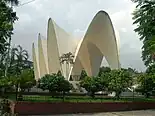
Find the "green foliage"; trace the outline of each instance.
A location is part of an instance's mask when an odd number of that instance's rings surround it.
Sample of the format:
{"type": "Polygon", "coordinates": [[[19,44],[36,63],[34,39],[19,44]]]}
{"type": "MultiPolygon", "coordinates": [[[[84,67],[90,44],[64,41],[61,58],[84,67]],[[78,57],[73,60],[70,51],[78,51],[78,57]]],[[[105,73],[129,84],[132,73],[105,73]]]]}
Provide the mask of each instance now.
{"type": "Polygon", "coordinates": [[[36,82],[34,78],[34,75],[33,70],[30,70],[26,69],[28,70],[24,70],[19,77],[19,86],[23,92],[24,91],[27,89],[29,90],[31,88],[36,84],[36,82]]]}
{"type": "Polygon", "coordinates": [[[70,64],[71,66],[74,62],[73,63],[74,55],[70,52],[68,53],[62,54],[62,55],[59,59],[61,64],[64,64],[65,62],[66,70],[66,76],[68,79],[69,74],[70,64]]]}
{"type": "MultiPolygon", "coordinates": [[[[149,98],[137,97],[133,99],[134,98],[128,97],[122,97],[121,99],[117,100],[113,98],[109,97],[111,98],[107,98],[100,96],[102,95],[96,95],[96,97],[97,98],[93,99],[88,96],[84,96],[80,94],[74,95],[69,95],[69,94],[65,97],[68,98],[64,100],[67,102],[74,103],[82,103],[80,102],[90,103],[94,102],[95,103],[99,103],[114,102],[112,103],[117,102],[121,103],[132,102],[148,102],[152,103],[150,102],[155,102],[155,99],[153,98],[149,98]]],[[[45,102],[52,103],[60,102],[63,100],[58,97],[54,97],[54,98],[48,95],[49,96],[37,95],[29,95],[31,96],[26,95],[25,97],[24,95],[24,101],[33,102],[31,103],[36,102],[45,102]]]]}
{"type": "Polygon", "coordinates": [[[1,106],[0,111],[1,109],[0,114],[2,116],[4,115],[5,116],[6,113],[11,113],[11,111],[10,104],[11,104],[9,100],[4,98],[4,100],[3,98],[0,102],[0,108],[1,106]]]}
{"type": "Polygon", "coordinates": [[[12,84],[12,80],[11,82],[10,78],[6,77],[8,78],[3,78],[5,77],[1,78],[0,79],[0,88],[5,87],[11,86],[12,84]]]}
{"type": "Polygon", "coordinates": [[[12,82],[11,78],[7,77],[3,78],[5,77],[1,77],[0,80],[0,92],[1,96],[4,96],[5,94],[5,92],[9,92],[13,90],[12,85],[13,87],[13,80],[12,82]]]}
{"type": "Polygon", "coordinates": [[[57,76],[62,76],[62,74],[60,70],[57,72],[57,76]]]}
{"type": "Polygon", "coordinates": [[[38,87],[44,90],[48,90],[53,93],[58,92],[64,92],[62,93],[68,92],[72,89],[72,85],[68,82],[70,81],[65,80],[63,76],[60,76],[56,74],[53,74],[51,75],[48,74],[44,76],[39,80],[39,84],[38,87]]]}
{"type": "Polygon", "coordinates": [[[28,67],[27,66],[26,61],[28,61],[29,56],[27,51],[24,49],[19,45],[16,47],[12,48],[11,53],[11,60],[9,69],[9,73],[16,75],[20,75],[22,71],[23,70],[27,68],[30,68],[28,67]]]}
{"type": "Polygon", "coordinates": [[[51,75],[47,74],[41,78],[38,82],[39,83],[38,88],[41,88],[43,90],[55,91],[55,87],[53,84],[54,88],[51,88],[53,90],[50,90],[50,87],[51,87],[50,84],[51,83],[52,83],[54,79],[53,76],[56,77],[56,75],[51,75]]]}
{"type": "Polygon", "coordinates": [[[153,64],[155,60],[154,58],[155,44],[155,17],[154,19],[155,15],[155,1],[153,0],[134,0],[134,2],[138,3],[136,9],[133,14],[133,20],[135,21],[132,23],[137,25],[137,28],[135,30],[139,35],[140,36],[140,40],[144,41],[143,42],[142,53],[142,58],[146,66],[149,66],[153,64]]]}
{"type": "Polygon", "coordinates": [[[19,88],[21,89],[20,93],[22,94],[22,92],[25,92],[23,91],[28,90],[29,92],[30,88],[33,88],[31,87],[35,86],[36,82],[34,78],[34,75],[33,70],[30,69],[28,70],[21,71],[23,72],[19,75],[17,77],[16,75],[8,77],[2,77],[0,78],[0,82],[1,94],[2,96],[5,95],[6,92],[11,92],[15,91],[16,93],[16,98],[18,94],[18,90],[19,88]]]}
{"type": "Polygon", "coordinates": [[[5,58],[6,60],[6,56],[8,56],[7,52],[9,47],[9,41],[11,38],[12,33],[13,35],[13,23],[18,19],[15,12],[13,12],[13,9],[9,6],[10,4],[11,3],[15,5],[18,5],[18,0],[0,0],[0,69],[1,73],[0,76],[4,76],[6,62],[5,58]]]}
{"type": "Polygon", "coordinates": [[[85,78],[86,76],[87,78],[87,74],[85,70],[83,70],[81,71],[80,80],[81,80],[85,78]]]}
{"type": "Polygon", "coordinates": [[[57,82],[56,84],[56,79],[57,75],[56,74],[52,74],[52,75],[47,74],[44,76],[38,81],[39,83],[38,87],[42,89],[43,90],[49,90],[51,92],[56,91],[58,87],[57,82]]]}
{"type": "Polygon", "coordinates": [[[66,62],[67,64],[71,63],[69,64],[73,64],[73,60],[74,56],[70,51],[69,53],[63,54],[60,58],[60,63],[64,64],[62,63],[66,62]]]}
{"type": "Polygon", "coordinates": [[[86,77],[80,82],[80,86],[86,89],[87,92],[90,93],[91,96],[94,97],[96,96],[94,96],[95,92],[97,92],[103,90],[105,86],[104,82],[101,78],[97,77],[86,77]]]}
{"type": "Polygon", "coordinates": [[[105,85],[105,89],[108,89],[108,85],[110,81],[111,77],[111,70],[110,72],[106,72],[102,73],[102,75],[100,77],[104,83],[105,85]]]}
{"type": "Polygon", "coordinates": [[[80,83],[81,87],[85,88],[90,94],[91,92],[91,96],[94,97],[95,92],[101,91],[105,90],[104,91],[114,92],[113,91],[116,93],[116,97],[119,98],[121,93],[122,92],[124,91],[133,84],[133,75],[132,76],[131,72],[133,73],[133,69],[132,72],[131,69],[112,70],[110,68],[106,67],[107,68],[103,67],[100,70],[100,77],[90,77],[92,78],[88,77],[84,78],[80,83]]]}
{"type": "Polygon", "coordinates": [[[68,82],[70,81],[65,80],[64,77],[60,76],[62,77],[57,77],[58,79],[58,86],[57,91],[59,92],[63,92],[63,94],[70,91],[73,87],[71,83],[68,82]]]}
{"type": "MultiPolygon", "coordinates": [[[[11,53],[9,55],[10,59],[9,57],[10,61],[8,65],[7,76],[16,76],[20,75],[23,70],[27,69],[31,69],[32,67],[32,62],[28,60],[29,57],[28,52],[19,45],[18,46],[11,49],[11,53]]],[[[5,76],[6,66],[5,66],[8,62],[6,61],[7,53],[8,52],[4,53],[6,54],[0,55],[0,77],[5,77],[6,75],[5,76]]]]}
{"type": "Polygon", "coordinates": [[[149,74],[154,74],[155,72],[155,64],[154,64],[150,66],[146,69],[146,73],[149,74]]]}
{"type": "Polygon", "coordinates": [[[106,67],[102,66],[104,67],[100,67],[98,75],[99,77],[104,73],[110,72],[112,70],[108,67],[106,67]]]}
{"type": "Polygon", "coordinates": [[[1,0],[0,3],[0,54],[2,54],[7,50],[8,42],[8,38],[10,38],[13,33],[13,23],[18,19],[15,12],[12,11],[14,10],[10,7],[9,7],[8,3],[10,3],[10,2],[15,5],[18,5],[18,0],[1,0]]]}
{"type": "Polygon", "coordinates": [[[124,90],[132,85],[132,75],[131,77],[128,71],[120,70],[112,70],[108,75],[107,77],[109,78],[108,81],[109,82],[108,85],[108,90],[110,91],[114,91],[116,93],[116,97],[119,99],[121,92],[126,91],[124,90]]]}
{"type": "Polygon", "coordinates": [[[145,97],[149,98],[148,97],[152,94],[153,91],[154,93],[155,87],[155,75],[149,74],[140,74],[138,80],[139,85],[137,89],[135,90],[138,92],[140,92],[145,95],[145,97]]]}

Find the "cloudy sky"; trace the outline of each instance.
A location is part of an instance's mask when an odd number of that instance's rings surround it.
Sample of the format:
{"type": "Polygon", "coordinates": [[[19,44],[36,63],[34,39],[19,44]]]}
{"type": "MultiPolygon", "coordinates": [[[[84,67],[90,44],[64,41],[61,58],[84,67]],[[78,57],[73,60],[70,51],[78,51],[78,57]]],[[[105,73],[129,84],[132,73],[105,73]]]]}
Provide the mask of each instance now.
{"type": "MultiPolygon", "coordinates": [[[[45,36],[46,36],[47,24],[48,18],[51,17],[57,24],[68,32],[73,34],[76,36],[81,37],[86,31],[92,19],[96,13],[100,10],[105,10],[110,16],[113,23],[113,24],[119,33],[120,39],[120,60],[122,67],[132,67],[142,72],[145,68],[142,61],[141,60],[141,49],[142,43],[139,41],[138,36],[133,30],[136,27],[132,25],[133,20],[132,19],[132,13],[136,5],[132,3],[131,0],[35,0],[35,1],[23,6],[15,8],[15,12],[16,11],[19,18],[20,19],[16,22],[15,27],[13,38],[13,45],[18,45],[19,44],[23,46],[23,48],[27,49],[31,56],[31,46],[33,42],[37,43],[37,37],[38,33],[40,33],[45,36]]],[[[25,3],[29,0],[21,0],[21,3],[25,3]]]]}

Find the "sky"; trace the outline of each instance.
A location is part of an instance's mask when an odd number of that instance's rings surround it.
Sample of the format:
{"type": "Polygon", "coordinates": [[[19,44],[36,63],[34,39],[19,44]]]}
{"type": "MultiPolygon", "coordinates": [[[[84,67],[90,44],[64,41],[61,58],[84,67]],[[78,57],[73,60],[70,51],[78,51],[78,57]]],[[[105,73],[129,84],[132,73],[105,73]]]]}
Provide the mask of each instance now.
{"type": "MultiPolygon", "coordinates": [[[[91,21],[95,15],[98,11],[103,10],[107,12],[109,14],[113,24],[116,29],[119,33],[120,39],[120,60],[121,66],[125,68],[130,67],[134,68],[139,71],[144,71],[145,69],[144,63],[142,62],[141,55],[141,51],[142,43],[139,39],[139,36],[134,31],[135,25],[133,25],[132,14],[135,8],[135,4],[130,1],[132,0],[35,0],[35,1],[25,5],[18,7],[14,8],[14,9],[17,13],[17,15],[19,18],[17,22],[15,23],[14,28],[14,34],[12,38],[12,46],[19,45],[23,46],[24,49],[28,50],[31,58],[32,51],[31,48],[33,42],[37,43],[38,32],[39,33],[46,37],[47,27],[47,22],[50,17],[61,27],[67,31],[69,33],[71,33],[76,36],[80,38],[84,35],[91,21]]],[[[21,0],[20,2],[21,4],[26,2],[30,0],[21,0]]]]}

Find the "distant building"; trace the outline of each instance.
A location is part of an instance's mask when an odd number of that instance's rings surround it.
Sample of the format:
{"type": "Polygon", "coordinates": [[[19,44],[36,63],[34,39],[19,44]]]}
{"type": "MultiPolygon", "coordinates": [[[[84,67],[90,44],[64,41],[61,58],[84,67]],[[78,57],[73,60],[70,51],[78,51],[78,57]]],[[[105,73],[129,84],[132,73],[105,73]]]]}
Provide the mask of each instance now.
{"type": "Polygon", "coordinates": [[[111,69],[119,69],[120,67],[119,56],[118,43],[113,26],[109,16],[105,11],[99,11],[95,16],[89,26],[84,37],[82,39],[78,39],[69,34],[64,30],[57,25],[51,18],[48,21],[47,35],[47,39],[43,39],[43,38],[40,33],[38,36],[38,45],[37,50],[34,45],[34,43],[32,47],[33,55],[33,62],[36,80],[37,80],[46,74],[49,74],[56,73],[60,70],[65,77],[65,78],[69,80],[71,75],[72,75],[72,79],[73,79],[80,75],[82,70],[84,69],[88,75],[89,76],[94,76],[98,74],[99,70],[103,57],[105,57],[111,69]],[[60,63],[60,57],[64,54],[71,52],[74,56],[73,60],[73,64],[68,64],[68,67],[63,64],[60,63]],[[68,74],[67,72],[68,69],[68,74]]]}

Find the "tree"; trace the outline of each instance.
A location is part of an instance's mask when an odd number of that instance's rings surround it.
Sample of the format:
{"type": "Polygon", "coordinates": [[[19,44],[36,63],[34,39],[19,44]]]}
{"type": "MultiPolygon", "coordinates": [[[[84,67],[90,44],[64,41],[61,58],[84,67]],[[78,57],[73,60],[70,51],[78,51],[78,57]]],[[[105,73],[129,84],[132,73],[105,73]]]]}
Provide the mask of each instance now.
{"type": "Polygon", "coordinates": [[[9,44],[8,39],[10,39],[12,34],[13,34],[13,23],[18,19],[15,12],[13,12],[13,10],[12,5],[16,5],[17,6],[19,2],[17,1],[19,0],[1,0],[0,3],[0,54],[3,54],[6,50],[6,46],[5,48],[4,44],[8,44],[8,42],[9,44]],[[11,7],[8,5],[11,4],[11,7]]]}
{"type": "Polygon", "coordinates": [[[120,70],[113,70],[109,73],[109,77],[108,82],[109,80],[108,86],[108,90],[112,92],[113,90],[116,94],[116,98],[119,99],[120,97],[121,92],[126,91],[124,90],[132,85],[132,75],[131,77],[128,71],[120,70]]]}
{"type": "Polygon", "coordinates": [[[4,96],[6,92],[12,90],[13,83],[11,79],[9,78],[11,77],[5,77],[7,78],[1,77],[0,78],[0,87],[1,95],[4,96]]]}
{"type": "Polygon", "coordinates": [[[18,99],[18,95],[19,96],[22,96],[22,92],[25,92],[23,91],[28,90],[29,92],[30,88],[32,88],[36,83],[36,82],[34,78],[33,70],[31,69],[26,69],[28,70],[23,70],[20,75],[16,76],[18,75],[14,75],[3,78],[3,80],[6,80],[1,82],[3,82],[4,83],[5,81],[5,91],[8,90],[14,90],[15,88],[16,96],[16,100],[18,99]],[[21,89],[20,90],[20,91],[17,90],[21,89]],[[19,93],[19,95],[17,94],[19,93]]]}
{"type": "Polygon", "coordinates": [[[135,70],[137,69],[130,68],[130,67],[127,69],[129,73],[134,74],[135,73],[139,73],[135,70]]]}
{"type": "Polygon", "coordinates": [[[101,67],[100,67],[98,75],[100,77],[103,73],[110,72],[112,70],[108,67],[103,67],[105,66],[101,67]]]}
{"type": "Polygon", "coordinates": [[[29,56],[27,51],[24,49],[19,45],[16,47],[12,48],[11,53],[11,60],[9,68],[9,73],[16,75],[20,75],[22,71],[23,70],[27,68],[29,68],[27,64],[29,56]]]}
{"type": "Polygon", "coordinates": [[[154,74],[155,72],[155,64],[154,64],[150,66],[146,69],[146,73],[149,74],[154,74]]]}
{"type": "MultiPolygon", "coordinates": [[[[8,66],[8,70],[7,74],[8,72],[7,76],[10,77],[8,76],[12,77],[16,90],[16,99],[18,94],[18,89],[20,86],[21,78],[20,80],[21,75],[25,69],[31,68],[27,65],[27,64],[29,56],[27,51],[23,49],[19,44],[18,46],[11,49],[10,60],[10,65],[8,66]]],[[[6,69],[5,71],[7,71],[6,69]]]]}
{"type": "Polygon", "coordinates": [[[56,74],[52,74],[52,75],[47,74],[44,76],[38,81],[39,83],[38,87],[42,89],[43,90],[49,90],[51,92],[56,92],[56,91],[58,87],[57,82],[56,84],[56,79],[57,75],[56,74]]]}
{"type": "Polygon", "coordinates": [[[12,115],[11,112],[11,107],[10,109],[11,102],[7,99],[5,98],[1,100],[0,103],[0,108],[1,106],[0,111],[0,115],[3,116],[7,116],[12,115]]]}
{"type": "Polygon", "coordinates": [[[6,51],[2,54],[0,54],[0,76],[2,77],[3,76],[4,78],[5,72],[5,68],[6,66],[5,67],[7,53],[6,51]]]}
{"type": "Polygon", "coordinates": [[[19,1],[17,0],[4,0],[5,2],[10,3],[13,5],[17,6],[19,3],[19,1]]]}
{"type": "Polygon", "coordinates": [[[19,2],[17,1],[19,0],[1,0],[0,3],[0,55],[4,56],[4,54],[7,54],[5,58],[5,71],[4,76],[7,76],[8,66],[10,61],[9,58],[10,51],[11,41],[11,36],[13,33],[13,23],[18,19],[16,15],[16,12],[13,11],[13,5],[16,5],[17,6],[19,2]]]}
{"type": "Polygon", "coordinates": [[[22,71],[21,74],[16,77],[12,77],[12,80],[14,84],[16,91],[16,101],[18,99],[19,100],[23,100],[22,93],[26,91],[24,90],[27,90],[29,92],[32,87],[35,86],[36,82],[34,78],[34,74],[32,69],[26,69],[22,71]],[[20,88],[20,90],[18,93],[18,89],[20,88]]]}
{"type": "Polygon", "coordinates": [[[106,90],[108,90],[108,85],[110,81],[111,77],[110,79],[111,75],[111,71],[109,72],[110,71],[102,73],[102,75],[100,77],[102,81],[103,83],[104,81],[105,89],[106,90]]]}
{"type": "Polygon", "coordinates": [[[59,76],[57,77],[58,81],[58,84],[57,82],[58,86],[57,91],[62,93],[63,97],[63,101],[64,101],[66,92],[69,92],[73,87],[71,83],[68,82],[70,81],[65,80],[63,76],[59,76]]]}
{"type": "Polygon", "coordinates": [[[34,76],[34,73],[32,69],[24,69],[26,70],[22,71],[21,75],[19,77],[20,81],[19,82],[19,86],[22,92],[24,92],[27,88],[28,92],[36,83],[34,76]]]}
{"type": "Polygon", "coordinates": [[[10,39],[10,38],[13,33],[12,34],[13,28],[13,24],[17,18],[15,14],[15,12],[13,12],[12,8],[11,8],[7,5],[11,2],[13,4],[18,5],[14,3],[18,3],[17,2],[16,0],[12,0],[12,2],[9,0],[1,0],[0,3],[0,69],[3,73],[2,75],[4,76],[4,72],[6,65],[6,61],[7,63],[6,59],[8,54],[7,51],[9,47],[8,39],[10,39]]]}
{"type": "Polygon", "coordinates": [[[70,81],[64,80],[66,79],[62,76],[55,74],[53,74],[51,75],[48,74],[44,76],[39,80],[39,84],[38,87],[44,90],[48,90],[52,93],[54,93],[59,92],[63,94],[63,100],[65,96],[65,93],[70,91],[72,89],[72,85],[68,82],[70,81]]]}
{"type": "Polygon", "coordinates": [[[80,80],[81,80],[85,78],[86,76],[87,78],[87,74],[85,70],[83,70],[81,71],[80,80]]]}
{"type": "Polygon", "coordinates": [[[57,72],[57,76],[62,76],[62,74],[60,70],[57,72]]]}
{"type": "Polygon", "coordinates": [[[80,82],[80,86],[86,89],[86,90],[92,97],[93,99],[95,96],[95,92],[96,92],[100,91],[104,89],[105,85],[101,79],[102,78],[96,77],[86,77],[80,82]]]}
{"type": "Polygon", "coordinates": [[[70,65],[74,63],[73,61],[74,57],[74,56],[70,51],[69,53],[63,54],[60,58],[60,63],[63,64],[65,63],[66,67],[66,77],[68,78],[69,75],[70,65]]]}
{"type": "Polygon", "coordinates": [[[140,74],[138,78],[138,83],[139,85],[137,89],[136,90],[137,92],[141,92],[144,96],[145,94],[146,99],[147,98],[152,94],[153,91],[154,93],[155,87],[155,75],[153,74],[154,75],[150,74],[140,74]]]}
{"type": "Polygon", "coordinates": [[[155,17],[154,19],[155,15],[155,1],[153,0],[131,0],[136,3],[137,3],[136,9],[133,13],[133,20],[135,21],[132,23],[137,25],[137,28],[135,28],[135,32],[137,32],[139,34],[141,42],[142,41],[143,41],[142,54],[142,58],[146,66],[150,66],[150,65],[154,64],[155,59],[154,55],[155,57],[155,46],[154,48],[155,44],[155,17]]]}

